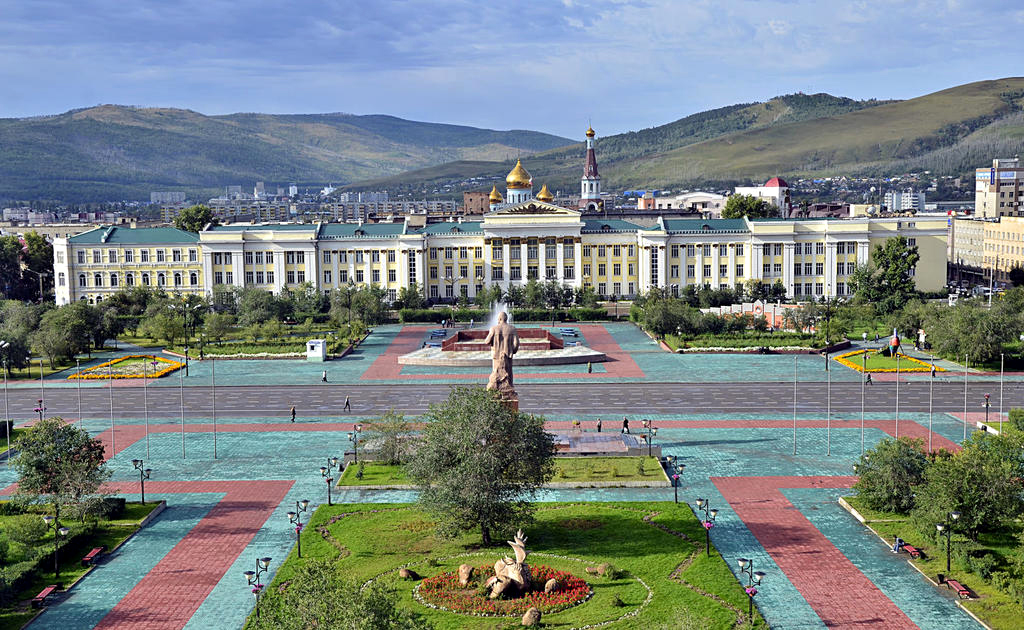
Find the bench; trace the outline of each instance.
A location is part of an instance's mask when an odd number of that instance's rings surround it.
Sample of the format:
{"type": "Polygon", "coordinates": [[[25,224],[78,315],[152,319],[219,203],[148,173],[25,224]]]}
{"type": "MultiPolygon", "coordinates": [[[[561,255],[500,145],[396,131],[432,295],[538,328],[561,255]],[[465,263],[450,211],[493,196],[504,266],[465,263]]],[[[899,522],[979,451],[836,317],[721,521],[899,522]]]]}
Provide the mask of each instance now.
{"type": "Polygon", "coordinates": [[[966,599],[971,597],[970,591],[960,583],[955,580],[946,579],[946,583],[947,587],[952,589],[956,591],[960,599],[966,599]]]}
{"type": "Polygon", "coordinates": [[[94,563],[99,554],[103,552],[104,547],[100,547],[94,548],[87,554],[82,558],[81,563],[82,566],[88,566],[94,563]]]}
{"type": "Polygon", "coordinates": [[[428,342],[424,342],[422,347],[437,348],[441,348],[443,344],[436,342],[430,341],[428,342]]]}
{"type": "Polygon", "coordinates": [[[564,328],[559,330],[560,334],[563,336],[578,336],[578,331],[575,329],[566,329],[564,328]]]}
{"type": "Polygon", "coordinates": [[[32,600],[32,608],[40,608],[45,602],[46,597],[50,595],[57,589],[57,585],[50,585],[45,588],[36,596],[32,600]]]}
{"type": "Polygon", "coordinates": [[[913,558],[919,558],[921,555],[921,551],[911,545],[907,544],[903,544],[902,548],[913,558]]]}

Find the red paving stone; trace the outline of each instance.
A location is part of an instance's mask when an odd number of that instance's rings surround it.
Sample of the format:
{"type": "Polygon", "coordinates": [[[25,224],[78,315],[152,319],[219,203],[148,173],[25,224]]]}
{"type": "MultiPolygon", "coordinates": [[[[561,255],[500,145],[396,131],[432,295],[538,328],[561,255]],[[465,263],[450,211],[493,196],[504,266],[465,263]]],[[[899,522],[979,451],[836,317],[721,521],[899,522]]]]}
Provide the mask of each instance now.
{"type": "Polygon", "coordinates": [[[857,477],[841,476],[837,477],[711,477],[712,481],[735,512],[828,628],[871,628],[875,630],[903,630],[917,627],[904,613],[794,507],[780,492],[780,488],[844,488],[852,486],[857,477]]]}
{"type": "MultiPolygon", "coordinates": [[[[399,357],[420,348],[426,332],[435,327],[423,326],[404,326],[388,347],[361,376],[359,380],[391,380],[400,379],[423,380],[449,380],[460,381],[470,379],[486,380],[490,374],[483,372],[476,374],[402,374],[402,365],[397,362],[399,357]]],[[[602,363],[606,371],[597,373],[527,373],[517,374],[517,378],[532,378],[555,379],[564,378],[581,379],[595,379],[632,377],[641,378],[646,375],[629,353],[621,348],[604,326],[591,324],[578,326],[583,339],[588,347],[606,354],[610,360],[602,363]]]]}
{"type": "MultiPolygon", "coordinates": [[[[101,621],[95,628],[144,628],[175,630],[183,628],[284,498],[293,485],[293,481],[246,481],[170,482],[151,481],[147,485],[151,493],[224,493],[223,498],[101,621]]],[[[108,484],[109,489],[115,492],[130,493],[136,491],[134,482],[108,484]]]]}

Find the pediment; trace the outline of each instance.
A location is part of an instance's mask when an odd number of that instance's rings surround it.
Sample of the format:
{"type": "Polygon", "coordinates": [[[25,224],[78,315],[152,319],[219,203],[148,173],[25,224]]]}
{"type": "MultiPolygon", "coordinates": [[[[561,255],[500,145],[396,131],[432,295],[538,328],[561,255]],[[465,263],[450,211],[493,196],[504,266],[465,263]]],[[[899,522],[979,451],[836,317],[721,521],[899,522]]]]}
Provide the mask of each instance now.
{"type": "Polygon", "coordinates": [[[530,215],[553,215],[568,218],[577,218],[581,216],[580,212],[549,203],[540,201],[534,199],[516,204],[505,206],[486,214],[490,217],[517,216],[530,215]]]}

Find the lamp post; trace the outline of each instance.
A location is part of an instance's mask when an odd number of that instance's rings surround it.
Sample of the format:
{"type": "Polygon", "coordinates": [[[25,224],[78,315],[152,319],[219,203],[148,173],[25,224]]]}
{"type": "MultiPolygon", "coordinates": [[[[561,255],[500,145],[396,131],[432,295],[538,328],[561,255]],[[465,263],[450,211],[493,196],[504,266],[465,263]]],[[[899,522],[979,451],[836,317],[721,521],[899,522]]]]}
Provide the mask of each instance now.
{"type": "Polygon", "coordinates": [[[327,490],[328,506],[332,505],[331,491],[334,478],[329,476],[330,472],[338,467],[339,461],[337,457],[328,458],[328,465],[319,468],[322,477],[325,479],[327,490]]]}
{"type": "Polygon", "coordinates": [[[2,368],[4,375],[4,392],[5,422],[7,441],[7,460],[6,465],[10,469],[10,451],[11,447],[10,430],[9,404],[8,399],[8,390],[7,365],[8,367],[7,350],[10,345],[7,341],[0,340],[0,351],[4,352],[2,368]]]}
{"type": "Polygon", "coordinates": [[[702,498],[698,498],[696,501],[697,509],[703,510],[705,517],[702,523],[705,529],[706,537],[706,544],[707,556],[710,557],[710,539],[709,534],[710,530],[714,525],[718,511],[717,509],[710,509],[709,500],[702,498]]]}
{"type": "Polygon", "coordinates": [[[145,506],[145,487],[144,482],[151,477],[152,470],[144,467],[144,461],[140,459],[133,459],[132,462],[134,469],[138,471],[140,475],[140,485],[141,503],[145,506]]]}
{"type": "Polygon", "coordinates": [[[676,456],[671,455],[667,458],[669,465],[669,469],[672,474],[671,475],[672,483],[674,491],[674,502],[678,505],[678,487],[681,476],[687,465],[677,462],[676,456]]]}
{"type": "Polygon", "coordinates": [[[39,418],[40,423],[43,419],[43,415],[46,409],[43,403],[44,403],[43,399],[37,399],[37,407],[33,410],[38,414],[39,418]]]}
{"type": "Polygon", "coordinates": [[[753,599],[757,592],[757,588],[765,577],[765,573],[760,571],[753,571],[753,562],[751,559],[741,558],[737,561],[740,568],[740,574],[748,576],[748,582],[745,590],[748,597],[748,619],[752,621],[753,603],[753,599]]]}
{"type": "Polygon", "coordinates": [[[867,379],[869,375],[866,365],[868,351],[866,348],[862,354],[861,394],[861,452],[863,455],[865,448],[865,387],[867,379]]]}
{"type": "Polygon", "coordinates": [[[301,517],[301,513],[306,512],[310,501],[308,500],[303,500],[299,501],[296,501],[296,511],[287,513],[287,516],[291,524],[295,525],[297,547],[298,557],[301,558],[301,542],[300,533],[302,529],[301,517]]]}
{"type": "Polygon", "coordinates": [[[256,571],[244,571],[243,574],[246,577],[248,585],[252,587],[252,591],[255,599],[255,610],[257,619],[259,619],[259,599],[263,586],[260,580],[260,576],[268,570],[270,562],[272,558],[269,557],[257,558],[256,565],[256,571]]]}
{"type": "Polygon", "coordinates": [[[947,539],[946,570],[947,574],[951,571],[950,558],[951,545],[950,543],[953,523],[957,521],[961,514],[957,511],[952,511],[947,514],[946,522],[936,524],[936,528],[940,535],[944,535],[947,539]]]}
{"type": "Polygon", "coordinates": [[[648,457],[652,457],[652,440],[657,434],[658,428],[653,426],[652,420],[644,419],[642,422],[642,427],[647,430],[647,435],[648,457]]]}
{"type": "Polygon", "coordinates": [[[76,374],[77,386],[78,408],[78,423],[80,429],[83,421],[82,414],[81,383],[82,379],[81,374],[80,359],[76,358],[76,374]]]}
{"type": "Polygon", "coordinates": [[[184,346],[185,360],[185,377],[189,376],[189,346],[184,346]]]}
{"type": "Polygon", "coordinates": [[[362,428],[362,424],[355,424],[354,427],[354,431],[348,433],[348,437],[349,441],[353,444],[354,448],[354,459],[355,463],[358,463],[358,446],[360,439],[359,435],[360,435],[362,428]]]}
{"type": "Polygon", "coordinates": [[[983,405],[985,409],[985,423],[988,427],[989,419],[989,412],[991,405],[990,396],[989,392],[984,395],[984,401],[983,405]]]}
{"type": "Polygon", "coordinates": [[[47,528],[54,530],[54,561],[55,581],[59,579],[59,540],[67,536],[69,529],[61,525],[59,521],[59,509],[56,517],[48,515],[42,516],[47,528]]]}

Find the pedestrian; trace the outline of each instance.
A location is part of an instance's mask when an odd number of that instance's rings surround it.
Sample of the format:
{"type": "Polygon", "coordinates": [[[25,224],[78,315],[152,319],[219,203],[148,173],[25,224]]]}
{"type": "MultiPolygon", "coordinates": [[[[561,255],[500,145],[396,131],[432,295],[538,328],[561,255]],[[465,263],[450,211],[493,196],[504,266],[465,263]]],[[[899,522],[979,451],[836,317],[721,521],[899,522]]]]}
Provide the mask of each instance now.
{"type": "Polygon", "coordinates": [[[325,369],[322,373],[322,377],[321,380],[323,383],[327,383],[328,381],[327,372],[325,369]]]}
{"type": "Polygon", "coordinates": [[[472,329],[474,326],[474,322],[475,322],[474,318],[471,318],[469,325],[469,329],[472,329]]]}
{"type": "Polygon", "coordinates": [[[879,334],[876,332],[874,340],[876,342],[880,341],[879,340],[879,334]]]}
{"type": "Polygon", "coordinates": [[[578,419],[574,419],[572,423],[573,425],[574,430],[579,431],[581,426],[580,420],[578,419]]]}
{"type": "Polygon", "coordinates": [[[866,374],[865,384],[872,384],[872,377],[870,372],[866,374]]]}
{"type": "Polygon", "coordinates": [[[589,362],[588,360],[587,367],[587,372],[588,374],[592,373],[592,362],[589,362]]]}
{"type": "Polygon", "coordinates": [[[624,416],[623,419],[621,432],[625,434],[629,434],[630,433],[629,428],[629,423],[628,418],[624,416]]]}
{"type": "Polygon", "coordinates": [[[596,427],[596,431],[597,433],[601,433],[602,426],[602,422],[600,418],[597,419],[596,427]]]}
{"type": "Polygon", "coordinates": [[[346,395],[345,401],[344,404],[344,410],[347,411],[351,411],[351,407],[349,395],[346,395]]]}
{"type": "Polygon", "coordinates": [[[936,368],[933,364],[930,369],[930,374],[931,378],[935,378],[936,370],[936,368]]]}
{"type": "Polygon", "coordinates": [[[290,410],[291,416],[291,422],[293,423],[295,422],[296,414],[296,410],[295,406],[292,406],[290,410]]]}

